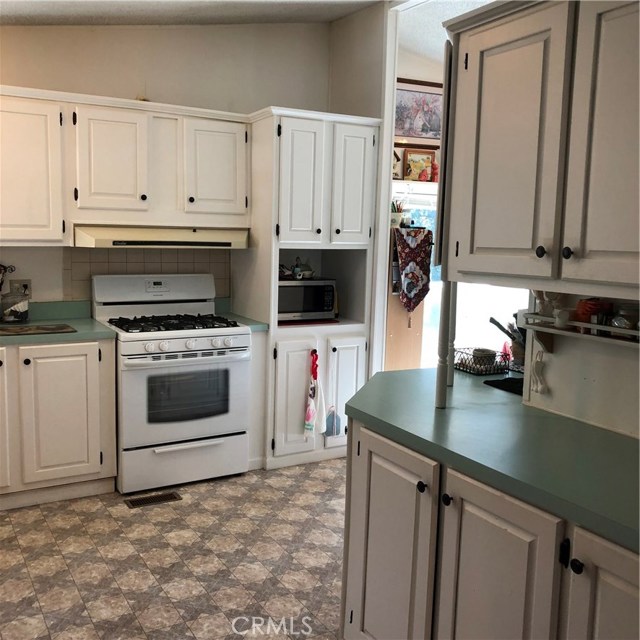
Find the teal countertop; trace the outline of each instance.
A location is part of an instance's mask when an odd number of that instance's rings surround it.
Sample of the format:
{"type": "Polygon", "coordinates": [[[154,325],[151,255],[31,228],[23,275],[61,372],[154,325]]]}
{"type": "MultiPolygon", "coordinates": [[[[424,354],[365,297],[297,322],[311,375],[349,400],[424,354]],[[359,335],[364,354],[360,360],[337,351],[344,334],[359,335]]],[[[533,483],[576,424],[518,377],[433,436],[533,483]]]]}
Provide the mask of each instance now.
{"type": "Polygon", "coordinates": [[[253,319],[238,315],[231,312],[227,312],[223,314],[229,319],[234,320],[241,324],[248,326],[252,332],[264,332],[268,331],[269,325],[265,323],[254,320],[253,319]]]}
{"type": "Polygon", "coordinates": [[[544,411],[524,406],[520,397],[482,384],[484,378],[456,372],[454,386],[448,391],[448,409],[435,409],[435,369],[378,373],[346,404],[346,414],[375,432],[499,490],[569,521],[636,552],[639,547],[639,491],[638,440],[544,411]]]}

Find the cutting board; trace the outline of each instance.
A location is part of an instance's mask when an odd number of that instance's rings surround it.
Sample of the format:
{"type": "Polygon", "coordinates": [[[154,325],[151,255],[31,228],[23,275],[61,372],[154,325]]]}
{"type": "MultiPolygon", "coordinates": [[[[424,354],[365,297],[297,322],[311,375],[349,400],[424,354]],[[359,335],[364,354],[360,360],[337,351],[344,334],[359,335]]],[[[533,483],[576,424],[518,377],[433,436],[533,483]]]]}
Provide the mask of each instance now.
{"type": "Polygon", "coordinates": [[[0,336],[12,336],[31,335],[44,334],[67,333],[71,333],[76,332],[76,329],[67,324],[37,325],[0,325],[0,336]]]}

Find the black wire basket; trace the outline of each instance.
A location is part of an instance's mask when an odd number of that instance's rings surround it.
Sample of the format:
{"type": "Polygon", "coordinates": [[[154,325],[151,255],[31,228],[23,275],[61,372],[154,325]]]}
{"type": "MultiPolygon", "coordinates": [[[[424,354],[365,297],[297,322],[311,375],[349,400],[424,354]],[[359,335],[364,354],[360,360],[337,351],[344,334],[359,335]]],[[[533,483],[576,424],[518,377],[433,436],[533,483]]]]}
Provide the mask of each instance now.
{"type": "Polygon", "coordinates": [[[505,353],[493,352],[485,349],[469,348],[458,348],[454,350],[454,368],[475,375],[491,375],[509,372],[509,355],[505,353]]]}

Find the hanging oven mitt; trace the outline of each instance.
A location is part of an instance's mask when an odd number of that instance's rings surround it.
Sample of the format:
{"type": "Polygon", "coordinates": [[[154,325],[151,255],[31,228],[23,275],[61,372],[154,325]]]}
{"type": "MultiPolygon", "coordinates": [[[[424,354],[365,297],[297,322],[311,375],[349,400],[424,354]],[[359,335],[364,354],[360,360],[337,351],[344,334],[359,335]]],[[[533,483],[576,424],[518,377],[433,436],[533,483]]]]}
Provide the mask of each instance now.
{"type": "Polygon", "coordinates": [[[401,284],[400,301],[409,313],[417,307],[427,294],[429,290],[431,255],[433,243],[432,231],[422,228],[394,228],[395,240],[398,253],[401,284]]]}

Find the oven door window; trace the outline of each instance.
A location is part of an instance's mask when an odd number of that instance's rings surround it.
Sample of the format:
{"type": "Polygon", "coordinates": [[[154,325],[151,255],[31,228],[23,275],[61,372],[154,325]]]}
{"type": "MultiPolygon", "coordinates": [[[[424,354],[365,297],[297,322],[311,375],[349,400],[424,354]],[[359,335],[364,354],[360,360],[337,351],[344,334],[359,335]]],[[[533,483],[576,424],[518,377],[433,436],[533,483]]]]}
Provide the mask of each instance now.
{"type": "Polygon", "coordinates": [[[173,373],[147,376],[147,419],[149,424],[188,421],[221,415],[229,412],[229,369],[214,369],[212,370],[194,371],[186,373],[173,373]]]}

